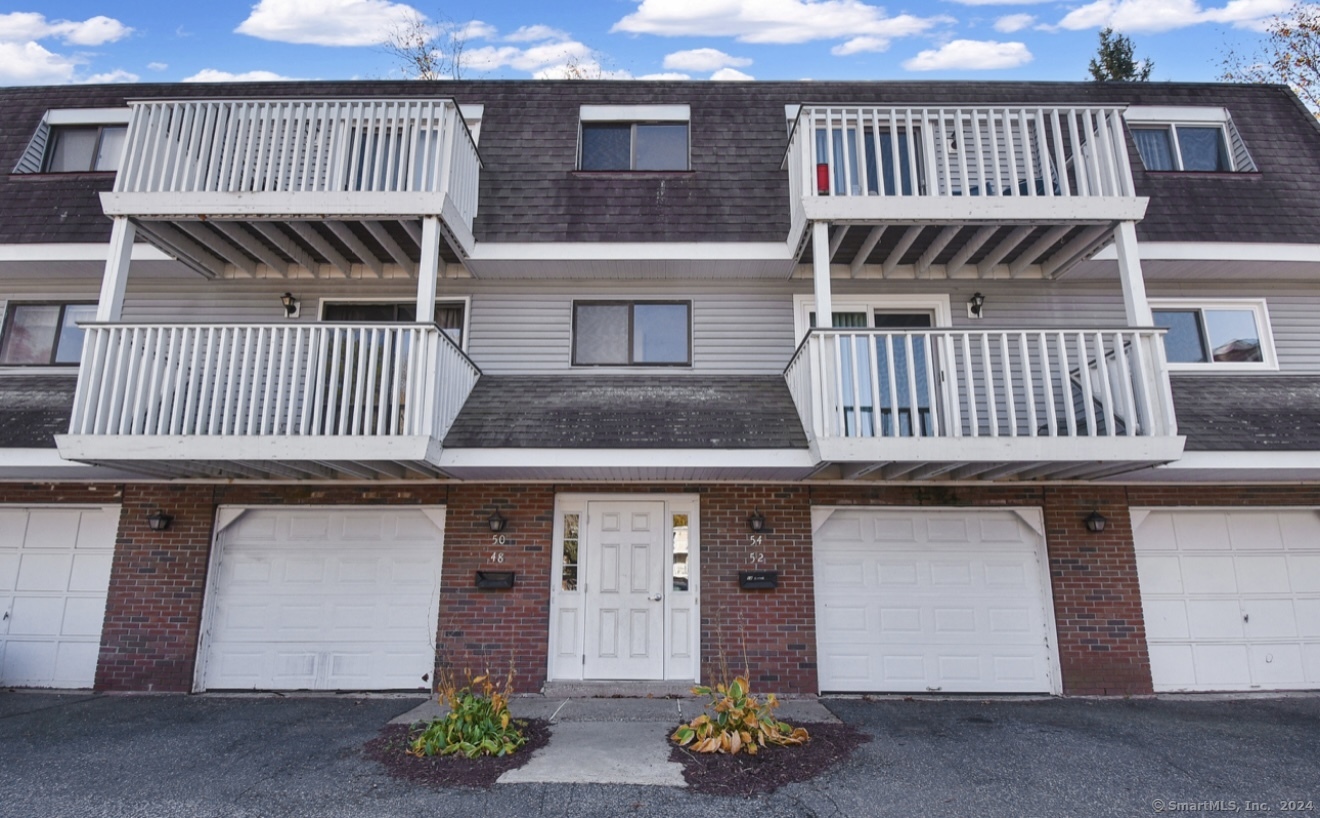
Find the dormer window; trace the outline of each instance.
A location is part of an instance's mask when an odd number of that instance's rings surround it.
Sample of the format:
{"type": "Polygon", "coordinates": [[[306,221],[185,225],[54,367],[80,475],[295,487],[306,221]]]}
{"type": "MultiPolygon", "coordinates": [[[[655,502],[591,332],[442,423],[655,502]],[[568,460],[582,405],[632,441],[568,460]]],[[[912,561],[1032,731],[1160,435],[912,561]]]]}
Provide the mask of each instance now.
{"type": "Polygon", "coordinates": [[[1148,171],[1216,172],[1255,171],[1255,166],[1226,110],[1222,108],[1203,108],[1163,106],[1131,106],[1124,113],[1144,167],[1148,171]]]}
{"type": "Polygon", "coordinates": [[[104,125],[100,126],[65,126],[52,128],[43,171],[49,173],[92,172],[112,172],[118,170],[123,150],[127,127],[123,125],[104,125]]]}
{"type": "Polygon", "coordinates": [[[684,105],[606,106],[584,105],[580,113],[580,138],[579,169],[586,171],[686,171],[690,169],[689,152],[689,107],[684,105]]]}

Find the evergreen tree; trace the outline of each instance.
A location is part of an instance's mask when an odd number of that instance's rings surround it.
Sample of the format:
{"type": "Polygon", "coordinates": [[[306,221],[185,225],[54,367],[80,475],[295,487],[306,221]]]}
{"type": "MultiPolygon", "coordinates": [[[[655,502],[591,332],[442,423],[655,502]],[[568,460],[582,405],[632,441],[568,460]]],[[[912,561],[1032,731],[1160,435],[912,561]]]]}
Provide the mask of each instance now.
{"type": "Polygon", "coordinates": [[[1150,59],[1134,60],[1134,47],[1132,41],[1124,35],[1115,35],[1112,28],[1106,27],[1099,32],[1099,45],[1097,55],[1091,59],[1088,67],[1092,79],[1096,81],[1148,81],[1154,64],[1150,59]]]}

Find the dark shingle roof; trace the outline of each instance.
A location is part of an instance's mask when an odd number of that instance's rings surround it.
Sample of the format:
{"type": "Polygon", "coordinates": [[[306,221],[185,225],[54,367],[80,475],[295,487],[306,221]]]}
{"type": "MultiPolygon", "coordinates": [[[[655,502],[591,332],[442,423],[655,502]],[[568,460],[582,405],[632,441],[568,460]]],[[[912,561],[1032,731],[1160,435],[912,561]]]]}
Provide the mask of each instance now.
{"type": "Polygon", "coordinates": [[[1187,451],[1320,451],[1320,377],[1283,375],[1174,375],[1171,379],[1179,433],[1187,436],[1187,451]]]}
{"type": "MultiPolygon", "coordinates": [[[[783,241],[788,229],[788,178],[781,166],[787,139],[784,104],[810,103],[899,104],[1089,104],[1210,105],[1228,108],[1260,171],[1256,174],[1146,173],[1129,136],[1128,145],[1138,192],[1153,197],[1147,217],[1138,228],[1145,240],[1315,243],[1320,214],[1320,135],[1314,122],[1287,89],[1277,86],[1155,83],[859,82],[769,82],[467,81],[431,83],[394,81],[80,86],[0,89],[0,167],[13,168],[47,108],[117,106],[134,97],[451,96],[465,103],[483,103],[481,200],[475,231],[479,240],[509,242],[670,241],[783,241]],[[575,173],[579,105],[583,104],[687,103],[692,110],[692,172],[664,174],[575,173]]],[[[95,195],[112,185],[107,174],[0,177],[0,243],[106,241],[110,229],[95,195]]]]}
{"type": "Polygon", "coordinates": [[[708,448],[747,449],[807,447],[807,441],[783,377],[778,376],[655,376],[645,375],[482,376],[443,442],[447,448],[601,448],[605,449],[708,448]]]}
{"type": "Polygon", "coordinates": [[[68,433],[76,381],[72,375],[39,375],[7,374],[0,378],[0,449],[15,448],[55,448],[54,435],[68,433]]]}

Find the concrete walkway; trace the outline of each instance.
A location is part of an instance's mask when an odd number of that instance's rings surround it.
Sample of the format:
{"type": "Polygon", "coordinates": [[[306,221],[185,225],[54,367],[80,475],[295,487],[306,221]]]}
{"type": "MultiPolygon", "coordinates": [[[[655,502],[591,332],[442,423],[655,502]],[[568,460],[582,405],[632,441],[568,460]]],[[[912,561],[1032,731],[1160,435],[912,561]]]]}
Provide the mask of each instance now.
{"type": "MultiPolygon", "coordinates": [[[[672,746],[667,737],[679,722],[689,721],[701,713],[704,700],[693,698],[552,698],[540,696],[521,696],[512,700],[510,709],[515,717],[545,719],[551,724],[550,744],[534,753],[526,765],[503,774],[498,783],[622,784],[685,787],[681,764],[668,760],[672,746]]],[[[791,724],[837,722],[837,718],[815,699],[795,699],[782,702],[776,716],[791,724]]],[[[409,724],[441,717],[447,709],[434,699],[393,719],[391,723],[409,724]]]]}

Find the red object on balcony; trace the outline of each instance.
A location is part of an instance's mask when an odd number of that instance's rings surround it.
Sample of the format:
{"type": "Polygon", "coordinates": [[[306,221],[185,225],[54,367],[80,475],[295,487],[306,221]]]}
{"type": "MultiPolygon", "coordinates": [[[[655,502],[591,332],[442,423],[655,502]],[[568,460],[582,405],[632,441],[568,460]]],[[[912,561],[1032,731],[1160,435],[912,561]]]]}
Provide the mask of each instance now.
{"type": "Polygon", "coordinates": [[[825,195],[829,194],[829,166],[825,163],[819,163],[816,165],[817,187],[818,194],[825,195]]]}

